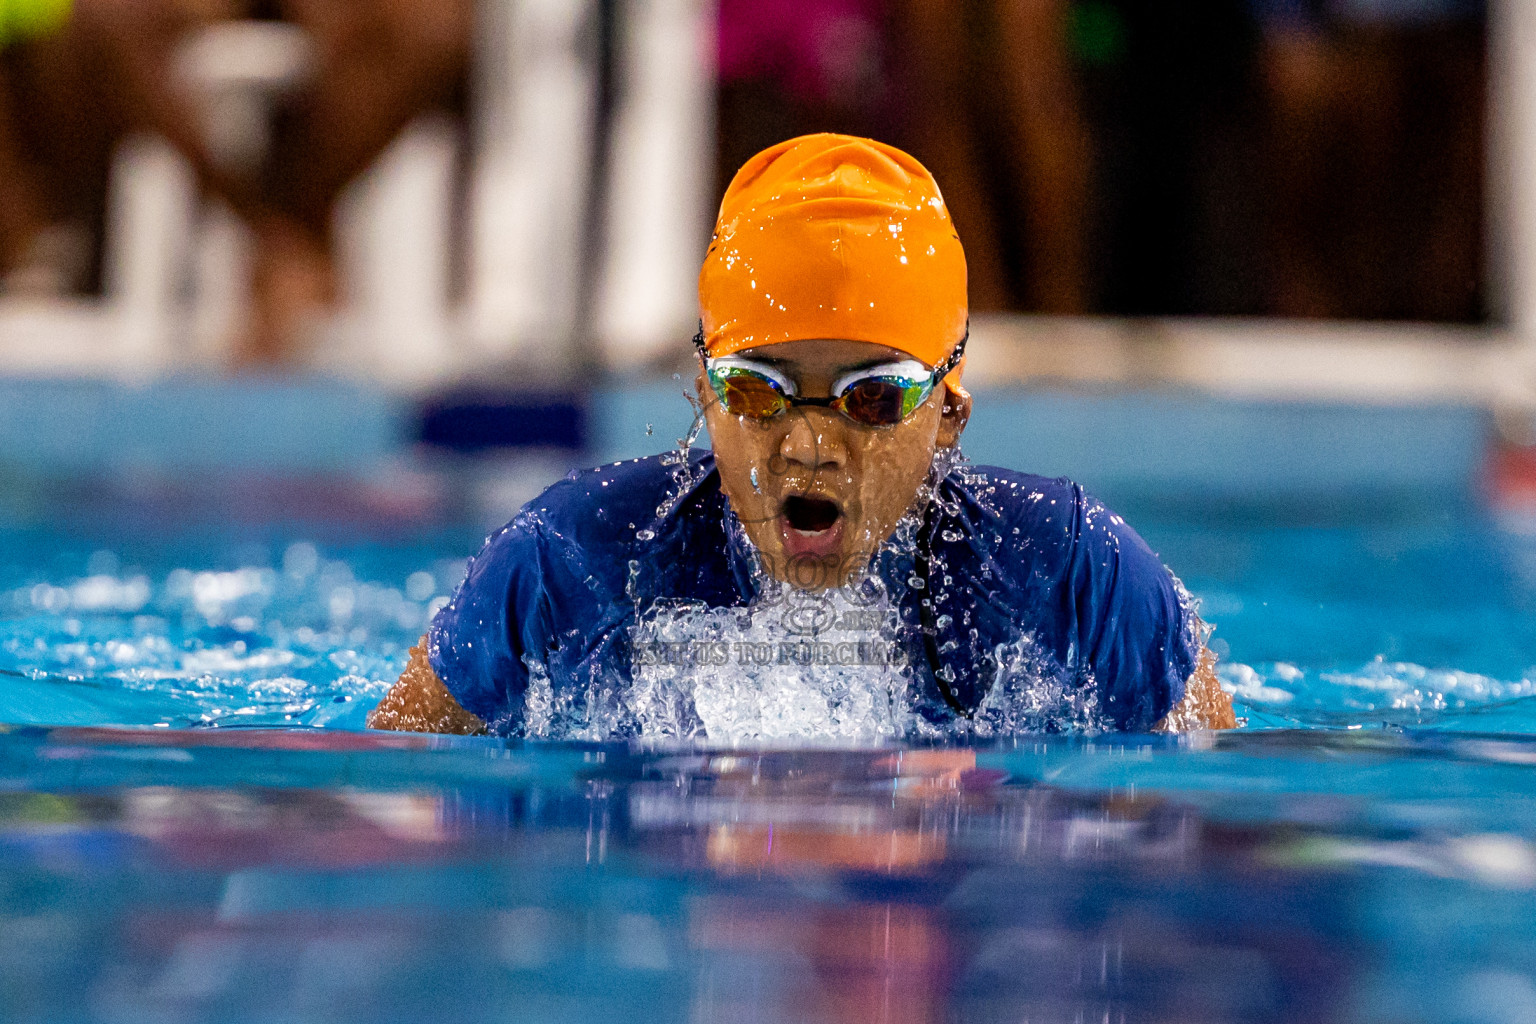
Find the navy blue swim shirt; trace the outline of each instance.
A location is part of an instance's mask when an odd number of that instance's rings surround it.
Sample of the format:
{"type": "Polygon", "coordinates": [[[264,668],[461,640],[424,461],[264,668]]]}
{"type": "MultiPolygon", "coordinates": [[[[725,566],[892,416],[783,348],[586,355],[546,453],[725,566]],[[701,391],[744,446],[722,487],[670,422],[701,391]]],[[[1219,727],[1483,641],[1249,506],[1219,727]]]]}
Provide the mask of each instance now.
{"type": "MultiPolygon", "coordinates": [[[[1071,481],[962,464],[940,482],[913,544],[887,546],[872,565],[899,610],[897,636],[911,670],[910,709],[945,734],[960,735],[993,688],[1001,653],[1027,641],[1059,681],[1095,696],[1102,728],[1145,732],[1181,701],[1200,652],[1192,612],[1176,579],[1131,527],[1071,481]]],[[[699,602],[710,607],[746,607],[756,594],[753,553],[721,489],[712,454],[680,458],[653,457],[571,474],[524,507],[471,561],[465,581],[433,622],[428,637],[429,663],[459,703],[502,735],[522,735],[531,674],[548,680],[550,694],[569,711],[602,693],[621,692],[632,678],[631,626],[656,601],[699,602]]]]}

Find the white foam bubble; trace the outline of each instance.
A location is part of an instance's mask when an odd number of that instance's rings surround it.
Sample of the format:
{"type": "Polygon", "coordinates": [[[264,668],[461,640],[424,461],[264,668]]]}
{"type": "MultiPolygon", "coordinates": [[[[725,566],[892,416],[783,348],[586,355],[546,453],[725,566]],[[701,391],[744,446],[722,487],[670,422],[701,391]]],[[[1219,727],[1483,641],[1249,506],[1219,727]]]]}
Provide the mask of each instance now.
{"type": "MultiPolygon", "coordinates": [[[[1294,700],[1295,694],[1289,690],[1267,684],[1263,675],[1251,666],[1240,664],[1229,664],[1222,667],[1220,675],[1223,688],[1229,693],[1244,700],[1273,704],[1285,704],[1294,700]]],[[[1276,671],[1275,678],[1294,683],[1297,677],[1284,675],[1276,671]]]]}
{"type": "Polygon", "coordinates": [[[1227,663],[1217,666],[1221,683],[1234,697],[1258,710],[1281,709],[1287,714],[1325,713],[1334,716],[1386,714],[1411,721],[1432,721],[1446,715],[1477,712],[1536,696],[1536,672],[1515,680],[1502,680],[1472,672],[1432,667],[1378,657],[1356,669],[1305,669],[1289,663],[1257,664],[1227,663]]]}
{"type": "Polygon", "coordinates": [[[668,740],[703,740],[713,744],[875,743],[905,734],[910,716],[910,675],[897,640],[897,616],[886,592],[874,580],[866,580],[848,587],[811,594],[768,582],[752,606],[742,609],[659,603],[646,611],[631,630],[632,684],[622,698],[643,738],[668,740]]]}
{"type": "Polygon", "coordinates": [[[993,653],[997,668],[996,679],[973,716],[974,732],[981,737],[1043,731],[1094,734],[1110,728],[1099,704],[1097,686],[1083,674],[1064,671],[1048,653],[1041,649],[1032,636],[1026,634],[1007,644],[999,645],[993,653]]]}

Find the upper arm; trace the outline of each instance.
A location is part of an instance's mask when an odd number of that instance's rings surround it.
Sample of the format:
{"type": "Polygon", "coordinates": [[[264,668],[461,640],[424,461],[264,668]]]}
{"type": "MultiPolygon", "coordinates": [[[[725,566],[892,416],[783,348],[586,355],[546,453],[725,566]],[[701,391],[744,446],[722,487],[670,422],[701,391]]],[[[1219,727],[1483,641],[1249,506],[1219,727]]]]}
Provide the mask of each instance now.
{"type": "Polygon", "coordinates": [[[553,634],[545,577],[546,545],[533,518],[521,515],[509,526],[491,538],[470,563],[466,577],[449,603],[436,616],[426,636],[426,658],[432,671],[459,705],[499,732],[514,726],[521,711],[529,676],[527,659],[537,662],[546,659],[553,634]]]}
{"type": "Polygon", "coordinates": [[[1181,586],[1155,553],[1122,518],[1079,491],[1077,542],[1072,560],[1077,613],[1077,642],[1098,687],[1102,710],[1117,727],[1133,732],[1152,728],[1185,700],[1187,684],[1197,677],[1202,646],[1195,615],[1181,586]]]}

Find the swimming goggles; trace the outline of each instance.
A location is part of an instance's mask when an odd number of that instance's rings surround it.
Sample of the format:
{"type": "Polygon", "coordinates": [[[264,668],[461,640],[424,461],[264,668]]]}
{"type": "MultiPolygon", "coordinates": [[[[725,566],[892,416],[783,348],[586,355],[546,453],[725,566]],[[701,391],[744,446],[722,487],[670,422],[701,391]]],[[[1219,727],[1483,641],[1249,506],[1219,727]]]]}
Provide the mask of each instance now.
{"type": "Polygon", "coordinates": [[[771,419],[793,406],[832,408],[854,422],[866,426],[890,426],[901,422],[926,401],[940,382],[960,363],[969,332],[946,359],[932,370],[913,358],[850,372],[834,381],[830,397],[816,398],[797,396],[794,382],[769,365],[735,356],[703,357],[706,375],[725,412],[754,419],[771,419]]]}

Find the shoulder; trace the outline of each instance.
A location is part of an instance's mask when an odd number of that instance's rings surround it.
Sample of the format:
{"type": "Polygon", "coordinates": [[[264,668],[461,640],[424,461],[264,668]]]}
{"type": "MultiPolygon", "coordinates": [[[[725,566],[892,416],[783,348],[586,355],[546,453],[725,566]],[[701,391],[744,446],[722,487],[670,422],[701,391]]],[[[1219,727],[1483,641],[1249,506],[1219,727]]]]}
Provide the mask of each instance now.
{"type": "Polygon", "coordinates": [[[714,480],[712,456],[703,452],[682,465],[675,457],[654,456],[574,471],[527,503],[507,525],[490,537],[475,562],[539,563],[557,574],[564,568],[585,576],[605,576],[622,570],[636,544],[660,531],[660,521],[677,509],[682,494],[707,490],[714,480]]]}
{"type": "Polygon", "coordinates": [[[1126,520],[1069,478],[1049,478],[992,466],[966,466],[956,470],[949,478],[968,527],[978,541],[989,541],[1001,562],[1028,565],[1032,573],[1059,576],[1086,574],[1107,577],[1106,582],[1120,580],[1126,569],[1145,582],[1172,582],[1171,574],[1126,520]]]}
{"type": "Polygon", "coordinates": [[[656,530],[656,520],[666,512],[671,498],[706,477],[713,464],[708,455],[696,456],[684,467],[668,456],[654,456],[574,471],[527,503],[492,542],[511,543],[522,537],[536,538],[542,546],[598,551],[630,547],[645,530],[656,530]]]}
{"type": "Polygon", "coordinates": [[[1050,478],[995,466],[966,464],[959,467],[950,474],[949,480],[972,501],[980,507],[1001,519],[1035,521],[1047,523],[1062,521],[1084,499],[1084,493],[1081,487],[1068,478],[1050,478]]]}
{"type": "Polygon", "coordinates": [[[524,506],[517,518],[531,520],[560,536],[589,531],[595,526],[632,534],[656,516],[656,507],[678,484],[676,467],[667,463],[664,456],[651,456],[572,472],[524,506]]]}
{"type": "Polygon", "coordinates": [[[955,512],[979,541],[988,542],[1000,556],[1012,549],[1029,549],[1035,562],[1050,552],[1068,555],[1076,543],[1089,507],[1097,505],[1076,483],[1066,478],[1050,478],[987,465],[964,465],[951,472],[943,488],[955,512]]]}

